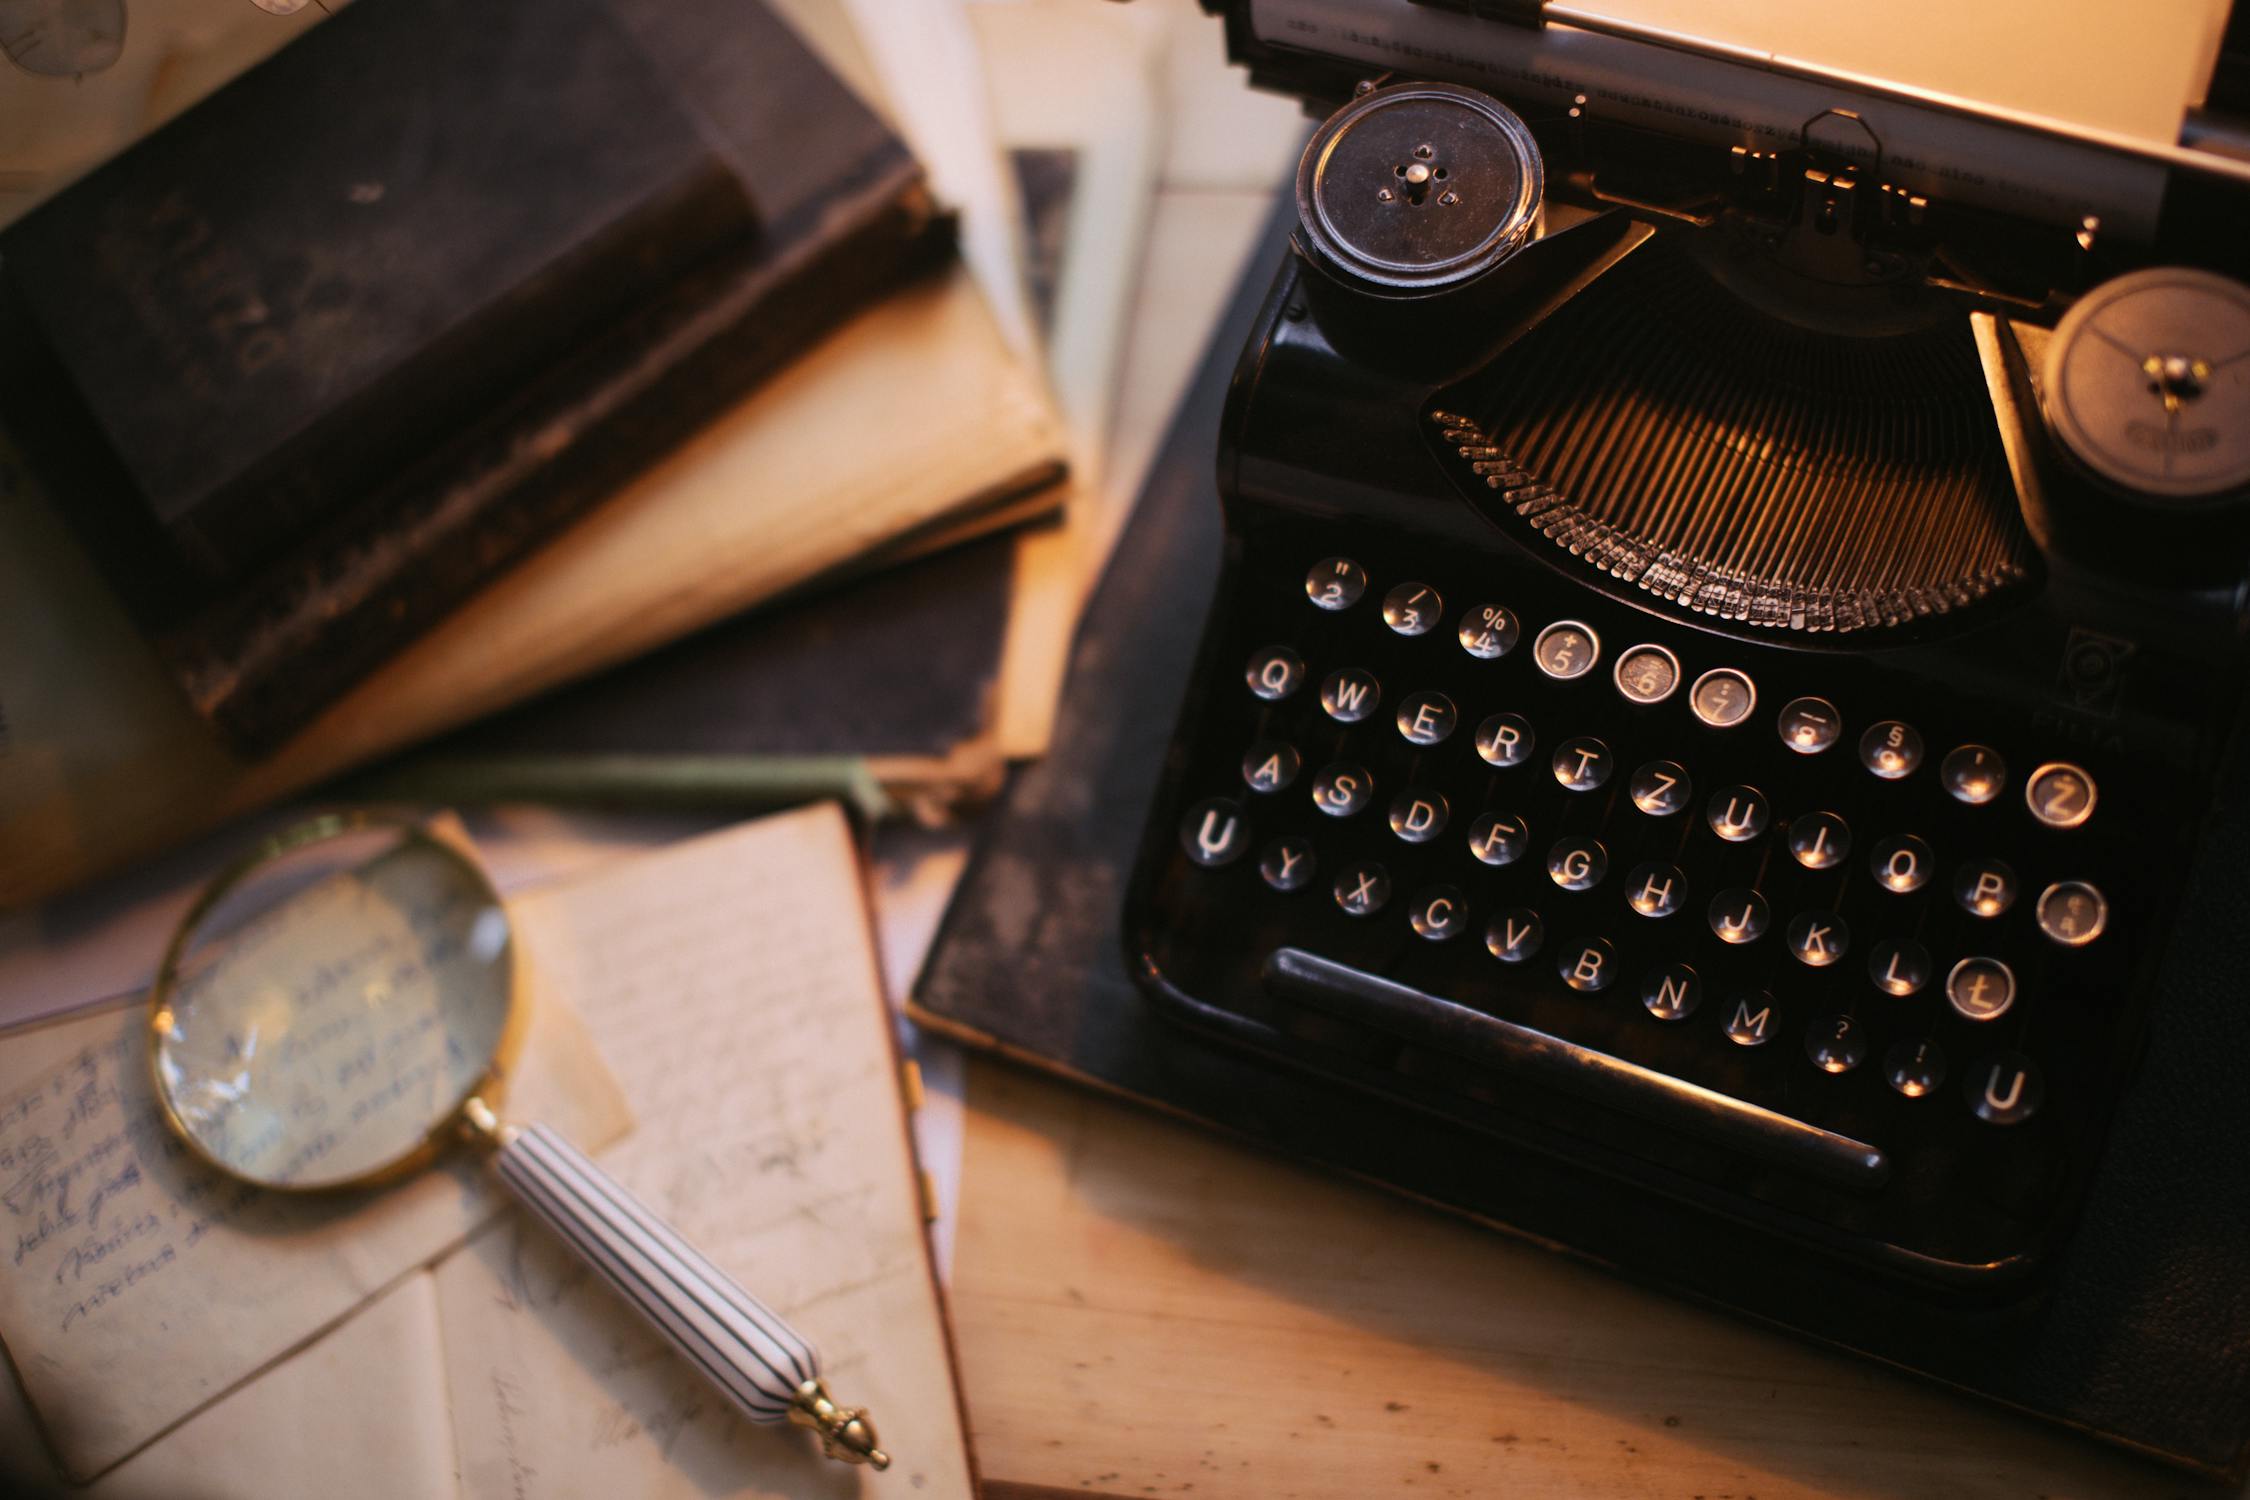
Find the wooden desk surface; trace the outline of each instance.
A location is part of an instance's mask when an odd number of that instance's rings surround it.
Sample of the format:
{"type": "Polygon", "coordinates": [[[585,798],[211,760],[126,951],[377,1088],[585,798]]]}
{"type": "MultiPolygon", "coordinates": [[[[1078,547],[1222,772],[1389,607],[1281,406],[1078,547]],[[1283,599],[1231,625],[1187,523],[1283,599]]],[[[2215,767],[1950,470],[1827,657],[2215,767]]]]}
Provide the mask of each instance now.
{"type": "Polygon", "coordinates": [[[2210,1497],[2212,1487],[1876,1367],[1640,1288],[1590,1268],[1121,1104],[979,1059],[972,1069],[951,1301],[976,1451],[990,1500],[1166,1495],[1361,1500],[1376,1496],[1639,1497],[1782,1500],[1786,1497],[2210,1497]]]}

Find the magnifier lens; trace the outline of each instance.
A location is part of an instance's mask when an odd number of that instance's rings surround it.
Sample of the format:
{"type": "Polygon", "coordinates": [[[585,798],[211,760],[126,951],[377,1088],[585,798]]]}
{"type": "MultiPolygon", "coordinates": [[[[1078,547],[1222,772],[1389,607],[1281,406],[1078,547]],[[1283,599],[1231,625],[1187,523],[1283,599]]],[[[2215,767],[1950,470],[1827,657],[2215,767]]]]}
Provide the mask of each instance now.
{"type": "Polygon", "coordinates": [[[171,988],[155,1018],[157,1087],[188,1140],[226,1170],[268,1186],[315,1189],[360,1179],[410,1158],[475,1092],[491,1069],[509,1021],[513,955],[507,918],[487,880],[465,857],[416,829],[363,828],[315,840],[253,865],[212,901],[180,941],[171,988]]]}

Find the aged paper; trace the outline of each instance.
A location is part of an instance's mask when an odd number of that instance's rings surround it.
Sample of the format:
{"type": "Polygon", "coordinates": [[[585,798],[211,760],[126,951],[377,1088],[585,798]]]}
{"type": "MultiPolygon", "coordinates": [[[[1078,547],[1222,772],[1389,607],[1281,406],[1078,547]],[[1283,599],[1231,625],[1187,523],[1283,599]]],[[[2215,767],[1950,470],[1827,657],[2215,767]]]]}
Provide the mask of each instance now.
{"type": "MultiPolygon", "coordinates": [[[[67,1473],[78,1479],[100,1472],[334,1323],[407,1270],[436,1258],[492,1214],[502,1191],[471,1152],[448,1152],[439,1165],[387,1188],[298,1196],[253,1188],[200,1165],[170,1132],[151,1096],[146,1007],[134,1004],[11,1035],[0,1052],[0,1337],[67,1473]]],[[[631,1118],[581,1025],[534,968],[522,1054],[509,1087],[508,1108],[544,1119],[590,1148],[617,1138],[631,1118]]]]}
{"type": "Polygon", "coordinates": [[[887,1475],[825,1462],[806,1432],[749,1424],[538,1225],[513,1215],[438,1266],[439,1299],[464,1497],[644,1497],[912,1495],[925,1500],[972,1495],[965,1446],[854,851],[843,815],[832,804],[747,825],[617,864],[555,890],[521,925],[556,985],[571,996],[631,1102],[637,1129],[601,1162],[822,1350],[829,1387],[839,1402],[867,1405],[895,1464],[887,1475]]]}
{"type": "MultiPolygon", "coordinates": [[[[279,1362],[74,1494],[89,1500],[441,1500],[457,1493],[432,1277],[419,1271],[403,1278],[326,1336],[279,1362]]],[[[43,1496],[60,1486],[17,1384],[0,1369],[0,1494],[43,1496]]]]}

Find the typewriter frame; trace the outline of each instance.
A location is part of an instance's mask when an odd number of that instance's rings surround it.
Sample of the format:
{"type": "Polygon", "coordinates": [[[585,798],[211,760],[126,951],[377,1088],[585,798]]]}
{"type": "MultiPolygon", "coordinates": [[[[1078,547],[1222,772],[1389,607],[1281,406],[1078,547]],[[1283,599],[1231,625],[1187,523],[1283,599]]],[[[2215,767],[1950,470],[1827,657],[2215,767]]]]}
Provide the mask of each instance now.
{"type": "MultiPolygon", "coordinates": [[[[2084,522],[2058,498],[2079,482],[2040,430],[2026,358],[2002,318],[1982,313],[1977,333],[2042,574],[2025,596],[1869,646],[1846,637],[1775,639],[1600,586],[1481,506],[1437,436],[1431,415],[1529,327],[1646,242],[1662,220],[1607,204],[1548,238],[1580,247],[1514,298],[1522,314],[1417,371],[1374,343],[1298,244],[1280,269],[1228,390],[1218,468],[1228,538],[1209,621],[1127,899],[1126,966],[1161,1013],[1220,1043],[1439,1114],[1515,1148],[1560,1158],[1615,1186],[1690,1203],[1771,1239],[1950,1302],[2024,1298],[2071,1221],[2146,1030],[2163,921],[2175,905],[2244,674],[2235,582],[2222,572],[2186,587],[2136,563],[2119,574],[2087,567],[2084,522]],[[1472,665],[1536,677],[1526,656],[1537,627],[1562,616],[1595,622],[1605,646],[1596,681],[1539,684],[1543,698],[1606,696],[1581,725],[1533,712],[1541,746],[1530,764],[1495,776],[1546,777],[1546,750],[1562,737],[1633,718],[1607,680],[1617,650],[1642,639],[1672,647],[1690,679],[1711,664],[1744,668],[1760,688],[1752,720],[1726,732],[1688,728],[1680,694],[1667,703],[1678,739],[1740,742],[1757,736],[1767,763],[1785,753],[1773,731],[1773,710],[1820,682],[1847,717],[1846,741],[1822,757],[1835,775],[1866,776],[1850,759],[1859,727],[1884,716],[1916,722],[1928,738],[1922,788],[1952,744],[2000,739],[2011,768],[2002,811],[2016,815],[2034,751],[2083,760],[2103,790],[2100,814],[2066,836],[2015,829],[1992,851],[2022,871],[2019,930],[2065,836],[2096,853],[2113,907],[2107,945],[2081,951],[2131,998],[2076,1040],[2093,1073],[2071,1078],[2045,1112],[1997,1144],[2028,1142],[2046,1184],[2024,1211],[1965,1235],[1946,1234],[1940,1205],[1905,1210],[1906,1228],[1865,1210],[1870,1196],[1731,1161],[1692,1139],[1627,1139],[1633,1117],[1534,1084],[1527,1109],[1477,1095],[1482,1079],[1438,1048],[1273,998],[1263,963],[1294,929],[1262,907],[1293,899],[1336,924],[1323,871],[1312,889],[1284,897],[1263,889],[1252,860],[1200,870],[1181,854],[1180,819],[1203,796],[1258,801],[1215,773],[1220,745],[1247,749],[1242,667],[1259,644],[1242,611],[1282,607],[1255,597],[1332,553],[1356,557],[1373,579],[1356,612],[1365,631],[1384,587],[1410,577],[1439,583],[1448,609],[1437,639],[1383,644],[1452,653],[1451,678],[1464,675],[1451,637],[1464,570],[1481,567],[1524,630],[1509,657],[1472,665]],[[2106,703],[2073,702],[2072,651],[2086,648],[2133,665],[2106,703]],[[1887,699],[1895,714],[1864,704],[1868,694],[1922,672],[1945,685],[1887,699]],[[1964,722],[1964,704],[2003,702],[2001,735],[1964,722]],[[2154,871],[2137,870],[2149,825],[2165,829],[2154,871]]],[[[1480,948],[1485,902],[1465,938],[1417,949],[1398,906],[1365,920],[1391,929],[1339,958],[1444,996],[1446,965],[1426,961],[1438,948],[1500,974],[1480,948]]],[[[1807,1006],[1790,1006],[1784,1033],[1758,1059],[1827,1082],[1883,1089],[1877,1053],[1848,1080],[1818,1078],[1796,1045],[1807,1006]]],[[[1500,1011],[1540,1031],[1570,1004],[1542,954],[1529,977],[1545,993],[1500,1011]]],[[[1642,921],[1618,900],[1626,859],[1604,884],[1560,901],[1610,905],[1602,936],[1642,921]]],[[[1399,692],[1443,686],[1378,667],[1384,706],[1360,739],[1386,736],[1399,692]]],[[[1958,1114],[1957,1125],[2002,1134],[1966,1114],[1954,1076],[1935,1098],[1891,1102],[1958,1114]]],[[[1629,988],[1586,999],[1624,1014],[1618,1025],[1657,1026],[1629,988]]],[[[1461,755],[1491,696],[1460,698],[1461,722],[1444,752],[1461,755]]],[[[1531,853],[1514,872],[1531,884],[1552,830],[1533,824],[1531,853]]],[[[1859,873],[1873,836],[1917,829],[1855,826],[1859,873]]],[[[1304,702],[1333,661],[1309,652],[1304,702]]],[[[1696,800],[1729,781],[1694,765],[1696,800]]],[[[1807,810],[1783,787],[1774,794],[1776,818],[1807,810]]],[[[1442,846],[1451,850],[1475,808],[1460,808],[1442,846]]],[[[1724,1058],[1703,1080],[1723,1089],[1737,1059],[1724,1058]]],[[[1358,818],[1378,820],[1390,790],[1378,769],[1376,806],[1358,818]]],[[[1299,798],[1318,761],[1309,749],[1299,783],[1281,796],[1299,798]]],[[[1700,919],[1700,890],[1668,928],[1700,919]]],[[[1643,752],[1621,753],[1612,795],[1643,752]]],[[[1724,992],[1705,995],[1702,1024],[1726,1002],[1724,992]]],[[[1865,942],[1840,966],[1857,980],[1865,942]]],[[[1778,929],[1763,946],[1780,963],[1778,929]]]]}

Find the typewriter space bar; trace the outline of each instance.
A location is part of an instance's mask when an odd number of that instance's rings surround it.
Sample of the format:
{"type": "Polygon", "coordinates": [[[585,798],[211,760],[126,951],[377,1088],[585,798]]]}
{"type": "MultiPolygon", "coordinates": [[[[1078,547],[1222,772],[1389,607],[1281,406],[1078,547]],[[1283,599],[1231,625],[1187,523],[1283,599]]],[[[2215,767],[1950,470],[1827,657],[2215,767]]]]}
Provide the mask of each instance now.
{"type": "Polygon", "coordinates": [[[1264,965],[1265,986],[1277,995],[1453,1056],[1468,1058],[1607,1107],[1745,1151],[1771,1163],[1862,1192],[1880,1188],[1891,1172],[1887,1156],[1878,1148],[1609,1055],[1294,948],[1283,947],[1270,954],[1264,965]]]}

